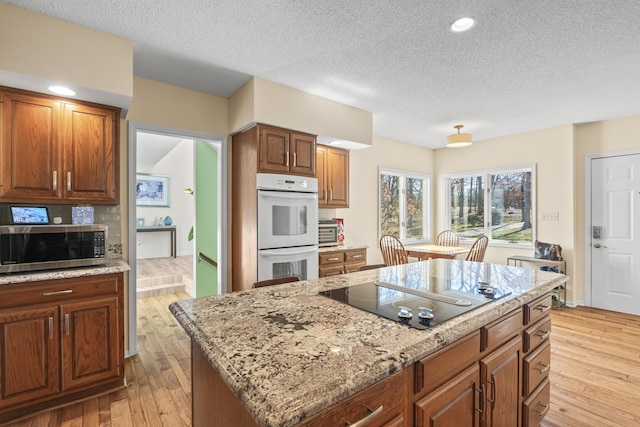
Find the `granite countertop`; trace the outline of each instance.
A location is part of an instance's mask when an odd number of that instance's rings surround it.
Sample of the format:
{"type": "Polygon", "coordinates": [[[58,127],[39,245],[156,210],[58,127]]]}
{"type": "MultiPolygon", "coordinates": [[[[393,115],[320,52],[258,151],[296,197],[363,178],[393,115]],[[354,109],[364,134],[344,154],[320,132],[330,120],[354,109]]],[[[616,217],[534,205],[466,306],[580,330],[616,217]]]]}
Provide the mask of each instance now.
{"type": "Polygon", "coordinates": [[[565,275],[516,267],[451,260],[437,259],[428,261],[270,287],[210,297],[179,301],[170,305],[170,310],[206,356],[211,364],[241,400],[261,426],[291,426],[406,367],[545,293],[569,279],[565,275]],[[435,277],[472,283],[484,281],[511,291],[509,295],[425,330],[417,330],[319,295],[319,291],[387,279],[393,276],[406,278],[435,277]]]}
{"type": "Polygon", "coordinates": [[[6,285],[11,284],[50,280],[99,275],[124,272],[131,270],[129,265],[121,259],[117,260],[108,261],[105,265],[101,266],[83,267],[68,268],[64,269],[47,270],[30,273],[14,273],[0,274],[0,285],[6,285]]]}
{"type": "Polygon", "coordinates": [[[319,249],[319,253],[350,250],[359,249],[365,249],[369,247],[366,245],[335,245],[337,246],[321,247],[319,249]]]}

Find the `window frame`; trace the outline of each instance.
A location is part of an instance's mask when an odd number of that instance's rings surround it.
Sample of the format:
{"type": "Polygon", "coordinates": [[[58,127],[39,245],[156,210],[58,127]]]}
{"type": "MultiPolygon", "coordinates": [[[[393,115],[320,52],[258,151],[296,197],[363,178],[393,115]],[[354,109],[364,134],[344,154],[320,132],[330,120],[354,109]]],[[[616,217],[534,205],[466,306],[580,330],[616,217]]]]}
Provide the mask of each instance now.
{"type": "MultiPolygon", "coordinates": [[[[443,174],[442,176],[444,201],[443,220],[447,228],[451,228],[452,211],[451,206],[452,202],[451,197],[451,180],[454,179],[483,176],[485,181],[484,214],[484,235],[489,238],[489,245],[497,247],[509,247],[523,249],[530,249],[534,247],[534,243],[537,238],[537,184],[536,163],[513,166],[509,166],[477,170],[443,174]],[[490,177],[494,175],[509,173],[520,173],[522,172],[531,172],[531,241],[526,243],[514,241],[496,240],[492,238],[491,221],[491,204],[492,198],[486,183],[490,181],[490,177]]],[[[471,243],[476,239],[460,237],[460,241],[466,243],[471,243]]]]}
{"type": "Polygon", "coordinates": [[[382,231],[381,222],[382,218],[381,211],[382,194],[381,187],[383,174],[401,177],[400,184],[400,233],[399,240],[406,245],[423,243],[431,241],[432,237],[432,225],[433,215],[432,211],[433,201],[432,175],[424,173],[383,167],[378,167],[378,241],[383,236],[382,231]],[[418,179],[425,180],[425,194],[422,205],[423,213],[423,238],[406,238],[406,178],[418,179]]]}

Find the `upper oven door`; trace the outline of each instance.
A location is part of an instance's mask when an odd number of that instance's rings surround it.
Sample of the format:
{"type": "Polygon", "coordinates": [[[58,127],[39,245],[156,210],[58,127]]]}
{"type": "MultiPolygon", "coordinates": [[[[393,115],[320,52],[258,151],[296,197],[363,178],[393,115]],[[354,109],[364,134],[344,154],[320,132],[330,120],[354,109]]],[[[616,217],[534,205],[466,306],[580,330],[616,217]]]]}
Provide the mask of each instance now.
{"type": "Polygon", "coordinates": [[[264,249],[311,245],[318,245],[318,206],[317,193],[289,192],[259,189],[258,194],[258,249],[264,249]]]}

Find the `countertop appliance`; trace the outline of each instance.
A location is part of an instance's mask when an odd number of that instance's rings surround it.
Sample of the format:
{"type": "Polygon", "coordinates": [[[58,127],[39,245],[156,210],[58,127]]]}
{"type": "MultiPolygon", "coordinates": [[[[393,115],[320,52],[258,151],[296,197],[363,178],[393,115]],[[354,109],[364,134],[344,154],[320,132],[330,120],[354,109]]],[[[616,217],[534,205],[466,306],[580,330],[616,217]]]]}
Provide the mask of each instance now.
{"type": "Polygon", "coordinates": [[[320,247],[329,247],[338,245],[338,221],[334,219],[323,219],[318,221],[318,241],[320,247]]]}
{"type": "Polygon", "coordinates": [[[511,291],[497,288],[486,282],[480,282],[472,286],[448,278],[428,277],[421,285],[413,287],[400,284],[377,281],[332,290],[322,291],[322,295],[349,305],[407,325],[419,329],[426,329],[481,306],[496,299],[509,295],[511,291]]]}
{"type": "Polygon", "coordinates": [[[24,272],[75,267],[102,265],[106,263],[106,251],[107,225],[14,225],[0,226],[0,273],[24,272]]]}
{"type": "Polygon", "coordinates": [[[257,198],[258,268],[257,277],[259,281],[285,277],[295,276],[302,280],[318,278],[318,187],[316,178],[276,174],[257,174],[257,198]]]}

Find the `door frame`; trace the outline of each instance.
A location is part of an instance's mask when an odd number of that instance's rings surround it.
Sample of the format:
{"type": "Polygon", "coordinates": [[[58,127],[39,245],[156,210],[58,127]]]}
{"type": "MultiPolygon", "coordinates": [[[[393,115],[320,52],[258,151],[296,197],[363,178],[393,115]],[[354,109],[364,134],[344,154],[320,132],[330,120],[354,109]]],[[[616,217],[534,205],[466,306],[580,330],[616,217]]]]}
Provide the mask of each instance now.
{"type": "MultiPolygon", "coordinates": [[[[136,204],[134,187],[136,180],[137,148],[137,132],[153,133],[185,138],[219,142],[220,146],[218,171],[219,177],[218,192],[219,196],[218,211],[218,225],[219,229],[218,242],[219,248],[226,248],[228,241],[228,232],[227,228],[228,220],[226,207],[228,206],[227,171],[228,148],[226,136],[210,134],[133,121],[128,121],[128,128],[128,229],[129,255],[127,260],[130,267],[128,274],[128,349],[125,353],[125,358],[137,354],[137,320],[136,270],[137,248],[136,243],[136,204]]],[[[223,267],[227,265],[227,252],[219,249],[218,258],[218,293],[227,293],[227,269],[223,267]]]]}
{"type": "Polygon", "coordinates": [[[585,306],[592,307],[592,289],[591,266],[591,223],[592,217],[591,213],[592,193],[591,183],[592,177],[592,167],[591,169],[592,160],[596,159],[634,155],[640,155],[640,150],[634,149],[632,150],[627,150],[586,155],[584,167],[585,173],[585,180],[584,184],[585,198],[584,213],[585,211],[584,231],[584,302],[585,306]]]}

